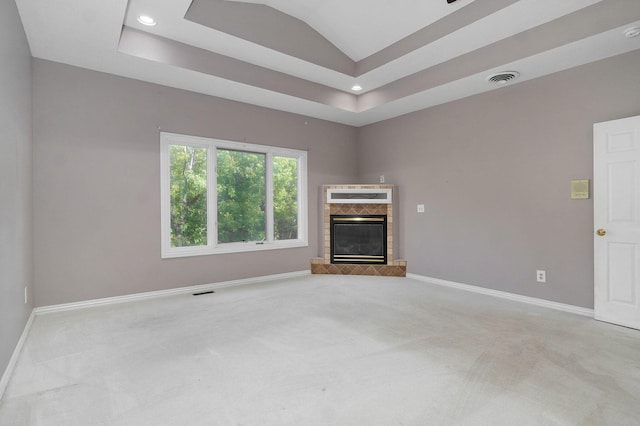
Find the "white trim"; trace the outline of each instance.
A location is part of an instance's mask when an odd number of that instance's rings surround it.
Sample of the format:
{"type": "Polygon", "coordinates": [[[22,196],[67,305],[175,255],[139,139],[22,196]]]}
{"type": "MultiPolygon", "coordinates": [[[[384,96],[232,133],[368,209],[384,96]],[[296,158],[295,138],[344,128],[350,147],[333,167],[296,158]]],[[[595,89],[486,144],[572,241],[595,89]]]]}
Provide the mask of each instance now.
{"type": "Polygon", "coordinates": [[[276,280],[301,277],[311,275],[309,270],[286,273],[250,278],[241,279],[217,283],[192,286],[120,296],[63,304],[46,306],[34,308],[29,317],[22,334],[16,346],[8,364],[0,380],[0,401],[1,401],[10,379],[13,374],[16,365],[25,343],[35,317],[52,313],[71,311],[99,306],[117,304],[152,299],[176,295],[193,293],[217,289],[272,281],[276,280]]]}
{"type": "Polygon", "coordinates": [[[502,291],[495,290],[477,286],[459,283],[445,280],[407,273],[407,278],[447,287],[486,295],[509,300],[571,313],[592,318],[594,317],[594,313],[593,309],[585,308],[573,305],[565,304],[516,294],[502,291]]]}
{"type": "MultiPolygon", "coordinates": [[[[199,292],[284,279],[301,277],[311,275],[309,270],[234,280],[217,283],[192,286],[113,297],[63,304],[46,306],[34,308],[31,313],[6,369],[0,380],[0,402],[12,375],[36,315],[43,315],[60,312],[70,311],[94,307],[152,299],[169,296],[199,292]]],[[[482,294],[509,300],[562,311],[588,317],[594,318],[594,311],[591,309],[539,299],[491,289],[408,273],[406,277],[412,279],[446,287],[482,294]]]]}
{"type": "Polygon", "coordinates": [[[163,258],[178,258],[185,257],[231,253],[251,252],[267,250],[287,249],[294,248],[308,247],[308,242],[301,241],[298,239],[294,240],[262,241],[256,241],[219,244],[215,249],[204,250],[203,247],[210,247],[208,246],[186,247],[173,247],[174,253],[164,255],[163,258]]]}
{"type": "Polygon", "coordinates": [[[217,283],[199,285],[126,295],[63,304],[38,307],[34,309],[36,315],[42,315],[52,313],[70,311],[98,306],[117,304],[183,294],[193,293],[213,290],[223,288],[259,283],[283,279],[300,277],[310,275],[310,270],[301,271],[249,278],[241,279],[217,283]]]}
{"type": "Polygon", "coordinates": [[[307,151],[277,147],[170,133],[160,131],[161,201],[161,259],[173,258],[278,249],[308,247],[308,222],[307,151]],[[264,154],[265,158],[267,179],[265,183],[267,209],[266,220],[267,232],[263,241],[256,241],[225,243],[218,243],[217,202],[216,185],[217,149],[227,149],[252,153],[264,154]],[[202,246],[180,247],[171,247],[171,223],[170,186],[170,155],[169,150],[171,145],[180,145],[207,148],[207,244],[202,246]],[[298,167],[298,215],[297,219],[298,235],[296,239],[288,240],[273,240],[273,194],[272,163],[273,157],[283,157],[296,159],[298,167]]]}
{"type": "Polygon", "coordinates": [[[392,188],[387,188],[353,189],[349,188],[345,189],[333,188],[329,188],[326,195],[327,203],[330,204],[338,203],[351,204],[392,204],[392,188]],[[342,193],[353,196],[349,198],[339,198],[342,193]],[[377,195],[383,195],[385,198],[376,198],[377,195]],[[364,197],[359,199],[357,196],[364,197]]]}
{"type": "Polygon", "coordinates": [[[19,357],[21,353],[32,325],[35,315],[35,310],[32,310],[24,329],[7,366],[0,380],[0,402],[2,399],[7,386],[16,366],[19,357]]]}
{"type": "Polygon", "coordinates": [[[298,213],[298,240],[305,242],[306,246],[308,246],[308,238],[309,234],[308,227],[308,168],[308,160],[306,154],[296,158],[298,158],[298,205],[299,208],[298,213]]]}
{"type": "MultiPolygon", "coordinates": [[[[266,191],[265,196],[265,219],[267,226],[266,225],[265,241],[274,241],[274,203],[273,198],[274,194],[273,177],[273,163],[274,159],[273,153],[269,152],[265,153],[266,158],[265,165],[265,187],[266,191]]],[[[216,230],[216,236],[217,234],[217,228],[216,230]]]]}

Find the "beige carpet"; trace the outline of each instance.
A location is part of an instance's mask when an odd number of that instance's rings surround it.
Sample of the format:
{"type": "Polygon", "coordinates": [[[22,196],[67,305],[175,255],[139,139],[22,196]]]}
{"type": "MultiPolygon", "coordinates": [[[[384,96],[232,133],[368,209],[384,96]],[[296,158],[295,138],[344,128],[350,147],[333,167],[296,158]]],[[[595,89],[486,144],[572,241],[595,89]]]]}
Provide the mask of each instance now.
{"type": "Polygon", "coordinates": [[[186,295],[37,316],[0,407],[0,425],[190,425],[634,425],[640,422],[640,332],[578,316],[432,285],[405,278],[337,276],[312,276],[216,290],[215,294],[196,296],[186,295]]]}

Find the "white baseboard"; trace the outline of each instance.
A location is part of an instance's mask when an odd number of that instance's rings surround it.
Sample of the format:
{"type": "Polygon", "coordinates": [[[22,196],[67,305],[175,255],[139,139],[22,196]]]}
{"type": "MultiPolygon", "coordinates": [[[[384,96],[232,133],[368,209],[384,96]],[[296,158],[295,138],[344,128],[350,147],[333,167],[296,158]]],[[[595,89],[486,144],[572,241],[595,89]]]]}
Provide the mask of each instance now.
{"type": "MultiPolygon", "coordinates": [[[[229,281],[218,283],[192,286],[113,297],[63,304],[40,307],[34,308],[13,353],[9,363],[0,380],[0,401],[3,395],[21,352],[35,316],[58,312],[69,311],[97,306],[116,304],[175,295],[208,291],[222,288],[252,284],[290,278],[295,278],[310,275],[310,270],[250,278],[229,281]]],[[[433,284],[462,290],[557,310],[593,318],[594,314],[593,309],[585,308],[496,290],[408,273],[406,277],[433,284]]]]}
{"type": "Polygon", "coordinates": [[[113,297],[56,305],[46,306],[34,308],[31,313],[20,338],[15,348],[9,363],[0,380],[0,399],[1,401],[6,388],[15,368],[18,359],[30,330],[32,324],[36,315],[42,315],[50,313],[69,311],[88,308],[98,306],[116,304],[175,295],[202,292],[228,287],[252,284],[290,278],[295,278],[310,275],[310,270],[301,271],[228,281],[217,283],[192,286],[113,297]]]}
{"type": "Polygon", "coordinates": [[[310,275],[310,271],[306,270],[302,271],[249,278],[216,283],[177,288],[112,297],[62,304],[39,307],[34,309],[36,315],[41,315],[50,313],[76,310],[99,306],[123,303],[137,301],[182,294],[202,292],[228,287],[259,283],[282,279],[293,278],[310,275]]]}
{"type": "Polygon", "coordinates": [[[34,310],[33,309],[30,315],[19,340],[16,346],[8,364],[0,380],[0,402],[2,399],[5,391],[17,363],[18,358],[21,353],[35,316],[34,310]]]}
{"type": "MultiPolygon", "coordinates": [[[[223,288],[271,281],[275,280],[300,277],[310,275],[309,270],[287,273],[228,281],[219,283],[199,285],[106,298],[34,308],[31,313],[6,369],[0,380],[0,401],[3,396],[29,332],[35,316],[56,312],[70,311],[98,306],[130,302],[182,294],[201,292],[223,288]]],[[[594,313],[593,309],[585,308],[491,289],[434,278],[408,273],[407,278],[447,287],[491,296],[566,312],[593,318],[594,313]]]]}
{"type": "Polygon", "coordinates": [[[477,286],[465,284],[408,273],[407,277],[417,280],[438,285],[491,296],[495,297],[548,308],[571,313],[592,318],[594,317],[594,311],[591,309],[550,301],[542,299],[525,296],[507,292],[495,290],[477,286]]]}

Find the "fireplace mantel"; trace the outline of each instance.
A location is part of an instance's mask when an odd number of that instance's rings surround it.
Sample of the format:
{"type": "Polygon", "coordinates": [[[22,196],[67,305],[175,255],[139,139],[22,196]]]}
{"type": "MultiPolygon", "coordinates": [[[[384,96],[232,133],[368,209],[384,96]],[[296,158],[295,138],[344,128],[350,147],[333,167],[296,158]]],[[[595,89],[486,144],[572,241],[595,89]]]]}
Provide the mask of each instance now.
{"type": "Polygon", "coordinates": [[[331,204],[337,203],[344,204],[392,204],[393,190],[392,188],[363,188],[355,189],[349,188],[343,189],[331,188],[327,188],[325,192],[325,197],[326,203],[331,204]]]}
{"type": "Polygon", "coordinates": [[[324,223],[322,240],[324,241],[324,253],[322,258],[311,259],[311,272],[315,274],[342,274],[396,276],[406,276],[406,261],[394,258],[394,248],[397,252],[397,243],[394,239],[394,198],[398,196],[394,185],[323,185],[324,213],[324,223]],[[385,264],[365,265],[344,263],[338,264],[331,264],[330,215],[385,215],[387,223],[387,255],[385,264]]]}

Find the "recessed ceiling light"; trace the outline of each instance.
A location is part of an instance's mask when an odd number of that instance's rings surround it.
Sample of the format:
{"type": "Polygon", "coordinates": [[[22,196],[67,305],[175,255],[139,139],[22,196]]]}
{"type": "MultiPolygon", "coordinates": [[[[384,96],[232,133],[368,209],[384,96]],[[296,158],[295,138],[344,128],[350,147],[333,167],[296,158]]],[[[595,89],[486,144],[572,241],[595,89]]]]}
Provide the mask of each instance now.
{"type": "Polygon", "coordinates": [[[142,24],[148,26],[154,26],[157,24],[156,23],[155,19],[147,15],[140,15],[137,17],[137,21],[142,24]]]}
{"type": "Polygon", "coordinates": [[[360,85],[356,84],[357,85],[352,86],[351,90],[356,91],[361,91],[363,89],[360,85]]]}
{"type": "Polygon", "coordinates": [[[628,38],[632,38],[637,36],[640,35],[640,27],[631,27],[633,28],[629,28],[624,31],[624,35],[628,38]]]}

